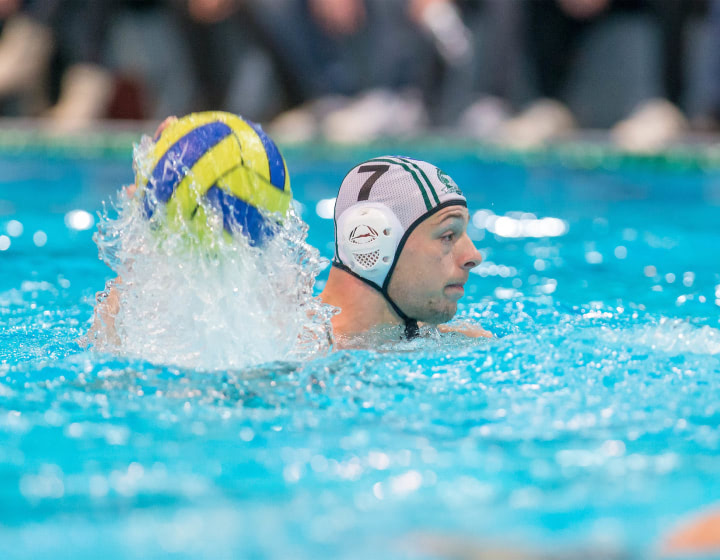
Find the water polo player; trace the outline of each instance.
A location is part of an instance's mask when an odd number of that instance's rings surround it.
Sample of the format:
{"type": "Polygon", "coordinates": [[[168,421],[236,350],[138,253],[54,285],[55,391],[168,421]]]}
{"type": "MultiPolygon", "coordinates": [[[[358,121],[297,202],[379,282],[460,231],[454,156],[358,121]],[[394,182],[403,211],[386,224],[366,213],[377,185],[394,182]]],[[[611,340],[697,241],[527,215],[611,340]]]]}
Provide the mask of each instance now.
{"type": "MultiPolygon", "coordinates": [[[[335,341],[340,347],[348,337],[384,325],[404,325],[408,339],[418,334],[418,322],[439,326],[440,331],[455,330],[470,336],[490,336],[486,331],[474,326],[453,329],[439,325],[453,318],[470,272],[482,259],[466,232],[468,217],[465,197],[453,180],[432,164],[412,159],[390,156],[376,158],[357,166],[343,179],[335,210],[336,250],[332,270],[319,300],[340,310],[331,320],[335,341]]],[[[146,218],[156,222],[160,231],[191,233],[191,237],[211,242],[219,236],[239,235],[257,247],[277,229],[277,221],[288,209],[291,197],[286,166],[275,145],[259,128],[235,116],[222,113],[203,113],[164,123],[151,147],[149,163],[136,162],[137,193],[130,193],[141,203],[146,218]],[[239,134],[243,142],[234,141],[239,134]]],[[[109,289],[98,302],[94,332],[104,323],[112,334],[119,306],[116,288],[109,289]]]]}
{"type": "MultiPolygon", "coordinates": [[[[327,283],[321,295],[323,301],[342,310],[332,320],[336,340],[359,334],[378,326],[389,324],[405,325],[405,336],[414,337],[418,331],[418,322],[438,325],[453,319],[471,269],[481,263],[481,256],[466,232],[469,217],[465,197],[452,179],[433,164],[404,157],[386,156],[372,159],[353,168],[342,181],[335,206],[335,256],[327,283]]],[[[469,336],[490,336],[485,330],[473,327],[466,329],[439,329],[460,331],[469,336]]]]}

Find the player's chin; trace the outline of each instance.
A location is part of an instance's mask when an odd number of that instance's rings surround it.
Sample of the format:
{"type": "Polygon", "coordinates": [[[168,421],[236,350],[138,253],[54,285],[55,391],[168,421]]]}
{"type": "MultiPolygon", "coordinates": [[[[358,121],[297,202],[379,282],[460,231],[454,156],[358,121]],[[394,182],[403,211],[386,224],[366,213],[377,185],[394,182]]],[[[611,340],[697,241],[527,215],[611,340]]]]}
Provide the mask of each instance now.
{"type": "Polygon", "coordinates": [[[445,300],[442,306],[435,307],[426,311],[424,318],[420,318],[421,322],[429,324],[436,325],[450,321],[454,317],[457,312],[457,302],[445,300]]]}

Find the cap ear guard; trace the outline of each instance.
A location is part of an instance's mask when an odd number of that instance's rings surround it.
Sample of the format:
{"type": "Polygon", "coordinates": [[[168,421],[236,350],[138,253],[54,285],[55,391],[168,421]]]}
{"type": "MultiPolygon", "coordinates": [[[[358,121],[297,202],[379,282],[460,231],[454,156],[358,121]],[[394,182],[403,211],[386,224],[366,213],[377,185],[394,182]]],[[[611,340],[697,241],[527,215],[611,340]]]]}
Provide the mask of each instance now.
{"type": "Polygon", "coordinates": [[[336,233],[338,260],[355,274],[377,285],[380,291],[395,259],[397,248],[404,233],[404,229],[395,215],[385,204],[374,202],[359,202],[344,211],[337,219],[337,229],[336,233]]]}

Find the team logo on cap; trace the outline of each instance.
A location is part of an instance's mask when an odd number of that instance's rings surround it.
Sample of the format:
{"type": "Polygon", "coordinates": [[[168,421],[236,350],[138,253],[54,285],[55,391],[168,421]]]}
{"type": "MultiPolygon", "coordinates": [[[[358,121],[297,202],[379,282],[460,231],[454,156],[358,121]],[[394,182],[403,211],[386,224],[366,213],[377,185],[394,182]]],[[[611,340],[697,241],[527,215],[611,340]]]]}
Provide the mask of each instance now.
{"type": "Polygon", "coordinates": [[[444,187],[442,191],[445,194],[449,194],[454,193],[462,196],[463,194],[461,190],[455,182],[446,174],[442,170],[438,168],[437,173],[438,179],[443,183],[444,187]]]}
{"type": "Polygon", "coordinates": [[[373,241],[378,238],[378,234],[376,230],[369,226],[365,225],[359,225],[354,228],[351,232],[349,236],[350,242],[356,244],[360,245],[369,243],[373,241]]]}

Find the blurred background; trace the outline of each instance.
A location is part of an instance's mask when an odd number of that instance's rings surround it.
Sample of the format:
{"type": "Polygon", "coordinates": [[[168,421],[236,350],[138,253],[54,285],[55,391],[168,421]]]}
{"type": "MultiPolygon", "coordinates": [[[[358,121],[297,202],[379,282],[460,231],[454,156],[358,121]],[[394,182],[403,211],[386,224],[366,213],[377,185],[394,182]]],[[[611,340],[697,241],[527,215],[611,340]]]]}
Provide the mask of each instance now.
{"type": "Polygon", "coordinates": [[[720,0],[0,0],[0,114],[5,118],[30,119],[53,132],[68,133],[108,124],[133,123],[208,109],[224,109],[259,122],[280,142],[322,139],[338,143],[368,142],[384,136],[401,137],[435,134],[454,135],[526,149],[555,141],[596,136],[628,151],[655,152],[680,141],[714,141],[720,125],[720,0]]]}

